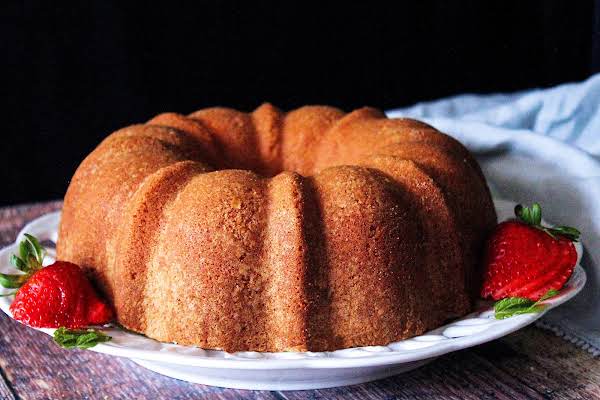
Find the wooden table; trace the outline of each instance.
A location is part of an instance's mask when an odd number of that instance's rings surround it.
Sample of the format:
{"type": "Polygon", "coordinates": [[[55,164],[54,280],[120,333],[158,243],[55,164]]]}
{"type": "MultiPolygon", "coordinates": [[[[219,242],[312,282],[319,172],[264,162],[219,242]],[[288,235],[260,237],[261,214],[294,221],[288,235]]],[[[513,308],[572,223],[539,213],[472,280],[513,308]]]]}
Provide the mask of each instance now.
{"type": "MultiPolygon", "coordinates": [[[[472,399],[600,399],[600,360],[546,331],[530,327],[496,341],[444,356],[417,370],[387,379],[350,387],[308,391],[282,392],[257,392],[219,388],[188,383],[165,377],[144,369],[129,360],[81,350],[64,350],[55,345],[49,336],[13,322],[0,312],[0,399],[189,399],[204,398],[227,399],[239,398],[250,399],[421,399],[425,398],[472,399]]],[[[14,242],[17,233],[26,222],[40,215],[60,208],[60,201],[0,209],[0,246],[14,242]]]]}

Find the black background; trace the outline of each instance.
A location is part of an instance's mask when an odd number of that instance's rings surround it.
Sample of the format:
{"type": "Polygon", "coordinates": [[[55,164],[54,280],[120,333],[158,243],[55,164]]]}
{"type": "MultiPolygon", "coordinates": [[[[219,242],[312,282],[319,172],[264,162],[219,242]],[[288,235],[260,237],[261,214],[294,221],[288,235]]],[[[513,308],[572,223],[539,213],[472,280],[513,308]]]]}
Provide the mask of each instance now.
{"type": "Polygon", "coordinates": [[[0,171],[1,205],[61,198],[77,165],[103,137],[120,127],[145,120],[162,111],[190,112],[205,106],[223,105],[250,111],[265,100],[283,109],[316,103],[333,105],[348,110],[365,105],[387,109],[462,92],[486,93],[555,85],[562,82],[581,80],[600,70],[600,0],[592,1],[441,1],[365,2],[330,5],[325,3],[195,2],[193,7],[182,7],[173,2],[147,6],[104,1],[68,4],[61,2],[21,2],[4,4],[0,49],[5,102],[0,156],[5,166],[0,171]]]}

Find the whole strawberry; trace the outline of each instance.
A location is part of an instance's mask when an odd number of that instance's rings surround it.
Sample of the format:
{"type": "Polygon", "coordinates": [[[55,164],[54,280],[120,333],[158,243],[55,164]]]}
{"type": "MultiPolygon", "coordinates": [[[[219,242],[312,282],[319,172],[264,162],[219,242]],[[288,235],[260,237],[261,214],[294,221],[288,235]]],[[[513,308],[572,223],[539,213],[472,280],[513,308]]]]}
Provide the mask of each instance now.
{"type": "Polygon", "coordinates": [[[78,266],[70,262],[58,261],[47,267],[42,266],[45,255],[45,250],[34,236],[25,234],[18,248],[18,253],[11,256],[11,263],[22,273],[16,274],[6,274],[0,273],[0,286],[19,290],[4,295],[16,295],[10,307],[14,318],[30,326],[54,328],[62,327],[71,328],[77,328],[89,325],[102,324],[110,321],[113,315],[112,310],[99,297],[86,277],[78,266]]]}
{"type": "Polygon", "coordinates": [[[497,226],[487,243],[484,260],[484,282],[481,293],[482,297],[497,300],[509,297],[520,297],[536,301],[550,291],[561,289],[571,275],[577,261],[577,253],[573,243],[579,239],[580,232],[576,229],[571,227],[561,226],[554,228],[545,227],[541,225],[541,207],[537,202],[530,208],[519,205],[515,208],[515,213],[518,219],[501,223],[497,226]]]}
{"type": "Polygon", "coordinates": [[[57,327],[78,328],[90,325],[106,323],[112,319],[112,311],[97,295],[90,283],[77,265],[62,261],[58,261],[53,264],[37,271],[23,284],[16,294],[15,298],[10,307],[14,318],[32,327],[57,327]]]}

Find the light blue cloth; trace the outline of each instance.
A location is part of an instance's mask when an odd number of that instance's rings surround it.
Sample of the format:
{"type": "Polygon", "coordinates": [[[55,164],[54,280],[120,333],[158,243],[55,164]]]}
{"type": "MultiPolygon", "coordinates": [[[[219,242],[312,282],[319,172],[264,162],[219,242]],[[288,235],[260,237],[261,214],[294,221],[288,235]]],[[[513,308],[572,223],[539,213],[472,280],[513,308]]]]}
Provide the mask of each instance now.
{"type": "Polygon", "coordinates": [[[600,73],[581,83],[567,84],[548,89],[527,91],[512,94],[476,95],[462,95],[436,101],[418,104],[408,108],[387,111],[388,116],[401,116],[421,119],[464,143],[478,158],[495,196],[527,204],[537,201],[542,205],[544,218],[548,221],[579,228],[582,232],[584,255],[582,263],[589,279],[581,294],[566,304],[550,312],[541,320],[540,325],[549,329],[595,354],[600,354],[600,73]]]}

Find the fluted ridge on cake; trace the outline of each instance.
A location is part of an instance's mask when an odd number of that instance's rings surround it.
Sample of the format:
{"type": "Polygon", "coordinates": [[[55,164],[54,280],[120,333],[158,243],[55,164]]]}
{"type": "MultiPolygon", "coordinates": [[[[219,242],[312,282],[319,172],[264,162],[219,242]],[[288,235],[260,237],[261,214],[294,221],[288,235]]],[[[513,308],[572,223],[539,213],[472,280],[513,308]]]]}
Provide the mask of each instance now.
{"type": "Polygon", "coordinates": [[[423,245],[422,257],[425,273],[423,277],[428,283],[426,295],[433,300],[430,312],[434,323],[430,328],[440,324],[451,315],[461,316],[470,309],[470,300],[465,287],[464,255],[461,246],[461,237],[456,235],[457,227],[453,211],[447,203],[442,190],[429,175],[414,162],[393,156],[373,156],[366,159],[362,164],[379,171],[388,176],[405,192],[415,211],[415,218],[419,223],[423,231],[421,238],[423,245]],[[454,279],[447,279],[450,275],[454,279]]]}
{"type": "Polygon", "coordinates": [[[177,195],[180,189],[192,178],[200,173],[209,172],[208,168],[204,165],[195,161],[187,160],[178,162],[162,168],[147,177],[136,191],[123,212],[117,235],[117,256],[112,263],[107,264],[108,274],[111,280],[110,285],[120,289],[113,292],[113,303],[117,309],[123,310],[117,316],[119,323],[131,330],[142,332],[146,330],[147,326],[146,322],[145,305],[147,277],[147,267],[150,262],[153,251],[157,245],[159,231],[161,227],[165,208],[177,195]]]}
{"type": "Polygon", "coordinates": [[[198,147],[187,135],[169,128],[140,125],[134,125],[115,132],[101,143],[81,164],[72,179],[65,197],[57,247],[57,251],[61,258],[76,263],[89,272],[106,294],[112,299],[113,288],[108,282],[106,271],[108,264],[112,265],[117,254],[116,231],[121,222],[123,210],[143,180],[149,175],[164,167],[176,162],[199,157],[198,147]]]}

